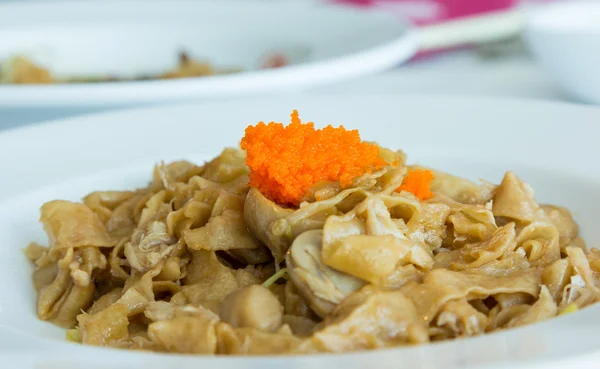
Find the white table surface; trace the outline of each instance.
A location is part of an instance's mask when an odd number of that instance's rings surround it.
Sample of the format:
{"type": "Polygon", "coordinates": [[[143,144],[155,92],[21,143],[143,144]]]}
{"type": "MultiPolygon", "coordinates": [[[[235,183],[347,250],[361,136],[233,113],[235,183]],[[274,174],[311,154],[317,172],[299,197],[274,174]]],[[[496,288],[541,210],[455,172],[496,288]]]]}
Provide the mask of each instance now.
{"type": "Polygon", "coordinates": [[[380,74],[321,88],[319,90],[324,92],[341,93],[353,93],[357,92],[374,93],[378,92],[432,94],[467,95],[493,96],[555,100],[569,100],[561,92],[559,87],[552,80],[529,56],[520,54],[496,59],[484,59],[471,52],[462,52],[457,54],[447,55],[405,66],[380,74]]]}
{"type": "MultiPolygon", "coordinates": [[[[473,51],[461,51],[411,63],[382,73],[314,89],[308,92],[334,94],[376,93],[467,95],[508,97],[553,100],[569,100],[561,92],[559,88],[543,70],[529,57],[524,53],[510,53],[492,58],[486,58],[473,51]]],[[[0,108],[0,129],[9,128],[57,118],[92,112],[88,109],[44,109],[46,110],[0,108]]]]}

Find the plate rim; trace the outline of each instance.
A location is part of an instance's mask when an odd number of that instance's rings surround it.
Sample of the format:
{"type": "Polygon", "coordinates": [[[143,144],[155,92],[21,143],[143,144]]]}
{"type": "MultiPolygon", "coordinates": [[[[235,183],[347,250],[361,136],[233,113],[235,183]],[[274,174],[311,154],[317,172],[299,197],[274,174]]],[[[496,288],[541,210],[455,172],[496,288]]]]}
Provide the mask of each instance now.
{"type": "MultiPolygon", "coordinates": [[[[55,107],[76,106],[80,104],[92,107],[104,105],[119,106],[147,103],[183,101],[193,99],[247,95],[251,92],[261,93],[291,91],[343,81],[391,68],[410,59],[418,52],[419,42],[419,34],[410,20],[378,9],[363,9],[364,18],[375,17],[384,20],[390,24],[397,24],[402,31],[386,42],[371,45],[363,50],[331,58],[303,63],[282,68],[245,72],[228,75],[219,75],[200,78],[185,78],[169,80],[125,81],[114,83],[109,82],[54,85],[0,85],[0,107],[55,107]]],[[[332,2],[321,2],[311,0],[306,3],[293,1],[276,2],[269,5],[282,8],[298,6],[303,8],[311,7],[316,11],[322,9],[342,13],[350,11],[356,11],[356,7],[332,2]]],[[[172,6],[177,3],[199,6],[217,4],[235,4],[241,0],[154,0],[152,5],[172,6]]],[[[54,6],[93,6],[108,7],[115,3],[128,6],[139,5],[137,0],[110,1],[83,3],[72,0],[53,1],[54,6]]],[[[47,7],[49,3],[37,0],[30,3],[12,3],[0,4],[0,10],[13,8],[21,11],[27,7],[47,7]]],[[[243,3],[255,3],[264,7],[265,0],[244,0],[243,3]]]]}

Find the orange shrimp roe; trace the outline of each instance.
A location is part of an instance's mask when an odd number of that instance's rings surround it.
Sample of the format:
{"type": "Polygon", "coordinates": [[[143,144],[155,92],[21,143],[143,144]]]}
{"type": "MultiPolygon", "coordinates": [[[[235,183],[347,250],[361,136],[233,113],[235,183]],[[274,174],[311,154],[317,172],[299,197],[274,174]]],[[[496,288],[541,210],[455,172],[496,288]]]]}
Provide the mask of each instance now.
{"type": "Polygon", "coordinates": [[[398,192],[405,191],[409,192],[413,194],[421,201],[431,198],[433,195],[430,189],[431,182],[434,178],[433,172],[429,170],[409,170],[400,187],[396,191],[398,192]]]}
{"type": "Polygon", "coordinates": [[[295,109],[291,115],[291,123],[287,126],[273,122],[266,124],[262,122],[246,128],[244,137],[241,142],[241,148],[247,151],[246,163],[250,169],[250,186],[259,189],[263,195],[280,204],[297,206],[312,186],[321,181],[339,181],[342,187],[349,186],[354,178],[382,167],[388,165],[379,155],[379,146],[361,141],[358,130],[347,130],[343,127],[335,128],[331,126],[316,130],[312,122],[303,125],[299,118],[298,113],[295,109]]]}

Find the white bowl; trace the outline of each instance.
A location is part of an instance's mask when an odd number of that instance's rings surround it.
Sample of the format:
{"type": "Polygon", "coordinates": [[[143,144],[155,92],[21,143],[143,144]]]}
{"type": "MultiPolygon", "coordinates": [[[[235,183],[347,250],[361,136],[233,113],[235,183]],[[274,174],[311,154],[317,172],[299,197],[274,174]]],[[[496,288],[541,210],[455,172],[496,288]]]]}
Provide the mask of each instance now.
{"type": "Polygon", "coordinates": [[[526,41],[534,55],[538,60],[563,87],[567,93],[576,99],[591,103],[600,103],[600,1],[566,1],[542,7],[533,12],[527,21],[524,32],[526,41]]]}
{"type": "Polygon", "coordinates": [[[4,287],[0,301],[0,355],[3,369],[10,361],[19,369],[223,368],[244,369],[349,368],[472,369],[597,368],[600,352],[597,337],[600,330],[600,304],[577,313],[521,328],[504,331],[480,337],[412,347],[338,355],[320,355],[300,357],[211,357],[144,353],[71,344],[64,341],[64,331],[37,319],[30,267],[21,250],[30,241],[46,242],[42,227],[38,224],[39,206],[45,201],[56,198],[76,200],[92,190],[135,188],[147,184],[154,163],[163,160],[187,159],[201,161],[215,155],[225,146],[237,144],[246,126],[262,120],[288,121],[291,109],[299,109],[301,117],[322,126],[329,123],[359,129],[363,139],[379,141],[383,146],[404,148],[412,162],[422,163],[473,179],[484,178],[498,183],[506,170],[512,170],[535,188],[538,201],[568,206],[572,211],[590,247],[599,245],[598,212],[600,201],[600,148],[596,140],[600,132],[600,109],[564,104],[468,98],[388,96],[316,96],[276,98],[177,106],[109,113],[65,120],[0,133],[0,240],[0,279],[4,287]]]}
{"type": "Polygon", "coordinates": [[[62,1],[14,3],[0,4],[0,60],[21,53],[58,74],[73,76],[100,75],[123,76],[160,73],[176,65],[177,55],[181,50],[189,51],[192,56],[222,67],[243,67],[247,72],[187,79],[51,85],[0,85],[0,106],[66,106],[70,107],[124,105],[291,91],[347,79],[393,67],[413,56],[419,45],[410,25],[389,14],[362,9],[307,1],[215,0],[159,0],[147,1],[125,0],[102,1],[62,1]],[[269,52],[282,52],[291,62],[291,66],[275,69],[257,69],[262,57],[269,52]]]}

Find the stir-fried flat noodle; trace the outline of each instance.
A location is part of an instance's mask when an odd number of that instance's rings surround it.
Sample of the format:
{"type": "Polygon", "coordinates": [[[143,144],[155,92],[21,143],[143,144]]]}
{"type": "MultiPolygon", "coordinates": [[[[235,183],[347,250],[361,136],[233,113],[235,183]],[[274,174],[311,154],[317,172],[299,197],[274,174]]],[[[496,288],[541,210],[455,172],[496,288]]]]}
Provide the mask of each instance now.
{"type": "Polygon", "coordinates": [[[35,263],[34,286],[38,292],[37,309],[39,318],[69,328],[68,339],[92,345],[182,353],[238,355],[339,352],[407,345],[468,336],[532,323],[583,308],[600,298],[600,251],[582,249],[577,226],[566,208],[537,204],[532,189],[509,171],[498,186],[475,183],[437,171],[430,188],[434,196],[421,202],[413,193],[398,190],[413,167],[405,167],[403,154],[381,150],[392,165],[357,178],[350,187],[330,182],[316,184],[297,209],[278,205],[250,186],[244,152],[227,148],[220,156],[200,167],[184,161],[157,165],[151,182],[146,188],[123,192],[93,192],[80,203],[57,200],[43,204],[40,217],[48,235],[49,247],[31,244],[25,253],[35,263]]]}
{"type": "Polygon", "coordinates": [[[5,60],[0,60],[0,84],[49,84],[82,83],[114,82],[132,80],[171,79],[209,76],[217,74],[225,74],[238,72],[242,71],[238,69],[218,69],[208,63],[192,59],[186,52],[181,52],[178,58],[178,62],[177,66],[165,72],[154,75],[142,75],[131,77],[116,76],[108,75],[104,76],[98,75],[93,75],[81,77],[75,77],[55,76],[52,71],[38,64],[29,58],[21,55],[14,56],[5,60]]]}

